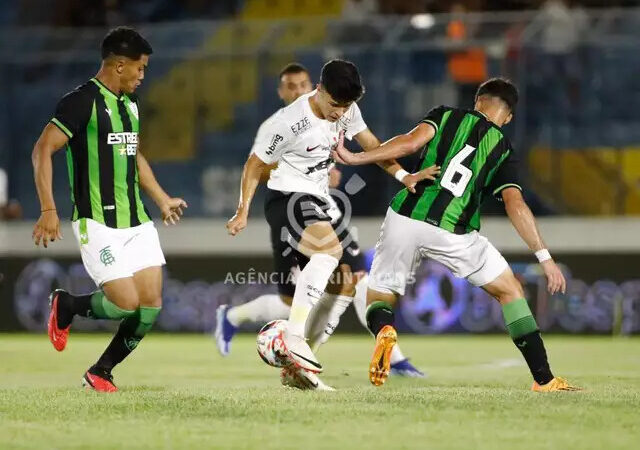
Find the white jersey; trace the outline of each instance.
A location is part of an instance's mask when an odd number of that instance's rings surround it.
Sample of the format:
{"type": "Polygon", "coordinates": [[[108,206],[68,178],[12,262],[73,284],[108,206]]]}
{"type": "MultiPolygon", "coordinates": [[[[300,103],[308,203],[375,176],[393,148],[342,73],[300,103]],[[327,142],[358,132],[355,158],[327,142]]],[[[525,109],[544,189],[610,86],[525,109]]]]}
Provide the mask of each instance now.
{"type": "Polygon", "coordinates": [[[317,92],[315,90],[310,93],[303,95],[289,105],[279,110],[260,126],[252,150],[266,164],[278,163],[278,167],[272,171],[267,185],[270,189],[288,192],[300,192],[328,198],[328,173],[332,160],[330,156],[331,149],[337,144],[340,131],[344,131],[346,139],[350,139],[367,128],[357,104],[353,103],[340,120],[334,123],[320,119],[312,112],[308,99],[317,92]]]}

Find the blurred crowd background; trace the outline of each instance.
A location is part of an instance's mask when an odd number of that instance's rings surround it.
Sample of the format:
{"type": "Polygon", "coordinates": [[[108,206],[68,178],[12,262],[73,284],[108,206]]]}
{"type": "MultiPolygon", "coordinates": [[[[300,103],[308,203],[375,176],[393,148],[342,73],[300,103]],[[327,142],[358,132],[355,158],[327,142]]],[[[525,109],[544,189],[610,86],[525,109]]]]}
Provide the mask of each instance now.
{"type": "MultiPolygon", "coordinates": [[[[291,60],[307,65],[315,82],[324,61],[335,56],[357,63],[368,90],[360,105],[368,125],[382,140],[410,129],[431,107],[444,104],[472,107],[475,87],[489,76],[506,76],[517,82],[522,96],[515,120],[507,129],[520,159],[529,201],[538,215],[628,215],[640,213],[640,9],[637,1],[497,0],[439,1],[435,0],[0,0],[0,219],[36,219],[39,209],[33,184],[30,154],[33,145],[62,95],[93,76],[99,67],[99,41],[110,27],[125,24],[136,25],[155,47],[147,76],[140,90],[142,113],[142,149],[169,193],[188,199],[190,216],[226,217],[235,209],[241,171],[259,124],[280,106],[276,92],[278,71],[291,60]]],[[[382,215],[399,184],[376,167],[344,168],[343,183],[356,171],[368,185],[351,199],[355,215],[382,215]]],[[[70,215],[69,192],[63,151],[55,156],[55,193],[63,217],[70,215]]],[[[502,208],[489,202],[486,211],[498,214],[502,208]]],[[[414,161],[403,161],[410,170],[414,161]]],[[[261,206],[252,212],[260,216],[261,206]]]]}

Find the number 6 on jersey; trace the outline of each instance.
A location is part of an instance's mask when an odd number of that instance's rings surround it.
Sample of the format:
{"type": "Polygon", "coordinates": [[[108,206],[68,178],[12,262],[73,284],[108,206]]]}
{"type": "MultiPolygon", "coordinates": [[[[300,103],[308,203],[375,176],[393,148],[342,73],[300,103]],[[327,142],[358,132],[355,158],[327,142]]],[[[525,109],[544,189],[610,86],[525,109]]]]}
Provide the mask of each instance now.
{"type": "Polygon", "coordinates": [[[456,197],[461,197],[473,175],[472,170],[462,164],[466,157],[472,153],[476,148],[468,144],[464,148],[459,151],[451,160],[443,175],[440,183],[442,187],[448,190],[456,197]]]}

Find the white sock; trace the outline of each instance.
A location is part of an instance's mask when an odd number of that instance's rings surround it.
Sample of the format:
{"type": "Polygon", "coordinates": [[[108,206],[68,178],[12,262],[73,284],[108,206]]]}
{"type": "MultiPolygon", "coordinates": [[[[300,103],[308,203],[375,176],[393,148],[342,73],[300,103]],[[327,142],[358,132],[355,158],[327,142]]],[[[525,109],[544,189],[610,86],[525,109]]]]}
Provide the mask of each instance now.
{"type": "Polygon", "coordinates": [[[326,342],[338,326],[341,316],[352,302],[353,298],[348,296],[325,293],[312,310],[308,318],[305,335],[309,341],[309,345],[315,353],[318,347],[326,342]]]}
{"type": "Polygon", "coordinates": [[[312,308],[319,300],[323,296],[326,286],[331,275],[338,265],[339,261],[331,255],[320,253],[313,254],[309,261],[299,275],[296,281],[296,286],[288,322],[288,332],[292,335],[303,337],[305,332],[305,324],[312,308]]]}
{"type": "Polygon", "coordinates": [[[278,319],[285,319],[289,316],[290,306],[284,303],[279,295],[275,294],[266,294],[246,303],[230,308],[227,314],[227,318],[231,324],[237,327],[247,322],[262,324],[278,319]]]}
{"type": "MultiPolygon", "coordinates": [[[[356,293],[353,302],[354,307],[359,320],[365,328],[370,334],[366,321],[366,314],[367,306],[366,301],[368,285],[368,275],[366,275],[356,284],[356,293]]],[[[399,347],[400,346],[396,344],[393,348],[390,358],[391,360],[391,364],[395,364],[405,359],[406,359],[399,347]]]]}
{"type": "Polygon", "coordinates": [[[368,330],[366,319],[367,302],[366,300],[367,296],[368,282],[369,277],[367,273],[362,278],[356,285],[355,290],[355,296],[353,302],[354,308],[356,312],[358,318],[363,327],[368,330]]]}

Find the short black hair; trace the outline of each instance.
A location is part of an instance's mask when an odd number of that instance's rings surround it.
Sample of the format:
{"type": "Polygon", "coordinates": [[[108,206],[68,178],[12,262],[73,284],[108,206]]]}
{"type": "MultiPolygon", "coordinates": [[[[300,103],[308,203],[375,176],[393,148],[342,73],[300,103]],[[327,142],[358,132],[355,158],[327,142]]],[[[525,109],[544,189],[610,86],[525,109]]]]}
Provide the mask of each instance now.
{"type": "Polygon", "coordinates": [[[124,56],[134,60],[140,59],[142,55],[151,55],[153,52],[152,48],[148,41],[134,29],[130,27],[118,27],[109,31],[102,41],[101,48],[102,59],[105,59],[112,55],[119,56],[124,56]]]}
{"type": "Polygon", "coordinates": [[[342,104],[350,103],[359,100],[363,95],[365,90],[360,75],[356,66],[351,62],[339,59],[335,59],[326,63],[321,70],[320,83],[334,100],[342,104]]]}
{"type": "Polygon", "coordinates": [[[518,102],[518,91],[515,85],[509,80],[502,78],[491,78],[480,85],[476,93],[475,100],[477,100],[481,96],[486,95],[500,99],[506,104],[512,113],[514,113],[518,102]]]}
{"type": "Polygon", "coordinates": [[[309,74],[309,72],[305,66],[299,63],[295,62],[286,65],[280,72],[278,77],[279,81],[285,75],[290,74],[305,73],[309,74]]]}

